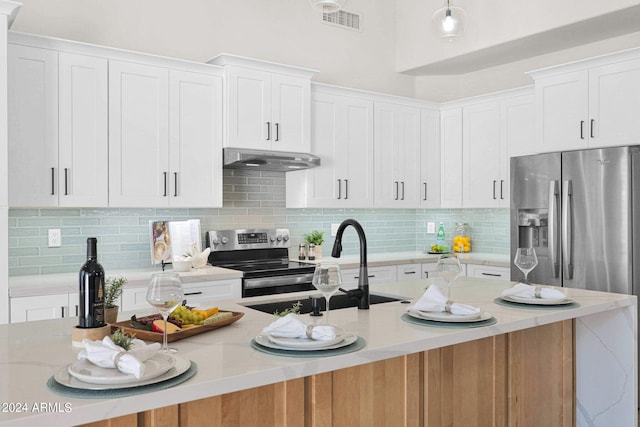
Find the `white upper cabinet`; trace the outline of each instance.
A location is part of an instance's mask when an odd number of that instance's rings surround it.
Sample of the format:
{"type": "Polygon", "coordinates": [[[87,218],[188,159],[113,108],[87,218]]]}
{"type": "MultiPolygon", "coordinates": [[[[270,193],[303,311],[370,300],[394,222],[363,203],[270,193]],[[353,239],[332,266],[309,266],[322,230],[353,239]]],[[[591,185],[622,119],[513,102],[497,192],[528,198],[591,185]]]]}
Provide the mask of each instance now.
{"type": "Polygon", "coordinates": [[[640,126],[636,113],[640,108],[640,51],[636,49],[573,64],[541,70],[531,73],[535,80],[536,116],[537,138],[540,144],[539,151],[544,152],[587,148],[636,144],[640,126]]]}
{"type": "Polygon", "coordinates": [[[109,205],[116,207],[122,206],[127,207],[166,206],[171,195],[169,169],[169,71],[165,68],[141,64],[118,61],[110,61],[109,66],[109,152],[110,184],[109,205]]]}
{"type": "Polygon", "coordinates": [[[108,206],[108,82],[107,59],[63,52],[59,53],[59,165],[59,206],[108,206]]]}
{"type": "Polygon", "coordinates": [[[9,91],[8,96],[9,127],[9,206],[107,206],[108,195],[107,164],[107,61],[103,58],[9,43],[8,54],[9,91]]]}
{"type": "Polygon", "coordinates": [[[286,175],[287,207],[337,207],[368,208],[373,206],[373,101],[369,99],[315,90],[312,95],[311,151],[321,158],[321,166],[304,171],[288,172],[286,175]]]}
{"type": "Polygon", "coordinates": [[[441,111],[440,121],[441,127],[441,208],[462,208],[462,167],[463,145],[462,112],[462,108],[456,107],[454,108],[446,108],[441,111]]]}
{"type": "Polygon", "coordinates": [[[222,95],[221,78],[217,76],[176,70],[151,65],[110,60],[109,86],[110,129],[109,133],[110,187],[109,206],[145,207],[166,206],[195,207],[209,207],[222,206],[222,181],[221,163],[222,95]]]}
{"type": "Polygon", "coordinates": [[[174,70],[171,70],[169,76],[170,101],[169,116],[170,151],[169,164],[170,177],[172,181],[169,186],[171,193],[169,199],[169,206],[192,207],[222,207],[222,144],[223,132],[222,99],[223,85],[221,76],[174,70]]]}
{"type": "Polygon", "coordinates": [[[506,99],[501,103],[501,120],[505,122],[501,127],[501,140],[503,143],[503,152],[507,152],[509,157],[537,154],[539,148],[536,143],[535,122],[535,107],[533,90],[528,90],[526,94],[506,99]]]}
{"type": "Polygon", "coordinates": [[[414,208],[420,206],[420,145],[421,141],[420,132],[421,113],[419,108],[395,103],[374,101],[374,107],[375,179],[375,193],[374,202],[376,207],[403,207],[414,208]]]}
{"type": "Polygon", "coordinates": [[[421,119],[420,135],[421,143],[421,150],[420,155],[421,159],[420,166],[421,175],[419,192],[420,196],[420,207],[425,208],[439,208],[441,202],[440,198],[441,190],[441,177],[440,116],[439,111],[433,110],[421,109],[421,119]]]}
{"type": "Polygon", "coordinates": [[[463,156],[462,160],[463,176],[463,207],[479,207],[500,206],[506,195],[504,185],[506,177],[501,173],[502,155],[500,144],[500,103],[494,101],[471,106],[463,107],[463,156]]]}
{"type": "Polygon", "coordinates": [[[312,71],[299,68],[259,61],[231,55],[221,55],[208,62],[213,64],[224,65],[226,70],[226,119],[227,126],[224,146],[241,148],[280,151],[308,152],[310,148],[310,92],[312,71]]]}

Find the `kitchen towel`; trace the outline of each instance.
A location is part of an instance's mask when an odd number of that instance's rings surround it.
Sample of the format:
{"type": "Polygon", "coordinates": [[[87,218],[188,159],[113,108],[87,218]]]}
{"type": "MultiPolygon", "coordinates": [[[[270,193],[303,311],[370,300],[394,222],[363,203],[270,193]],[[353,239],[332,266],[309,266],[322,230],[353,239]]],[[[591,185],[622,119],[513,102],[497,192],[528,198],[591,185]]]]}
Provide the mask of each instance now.
{"type": "Polygon", "coordinates": [[[278,319],[261,330],[265,334],[270,334],[275,337],[288,338],[309,338],[315,340],[331,340],[336,338],[336,331],[334,327],[329,325],[323,325],[307,324],[294,313],[290,313],[285,316],[278,319]]]}
{"type": "Polygon", "coordinates": [[[547,287],[529,285],[522,283],[518,283],[513,286],[502,291],[501,294],[502,297],[509,296],[514,296],[524,298],[558,299],[566,298],[566,294],[559,290],[553,288],[547,287]]]}
{"type": "Polygon", "coordinates": [[[133,375],[138,379],[144,374],[144,362],[158,352],[161,346],[160,343],[154,343],[147,345],[144,341],[137,339],[133,339],[130,351],[126,351],[121,347],[116,345],[109,336],[105,336],[102,341],[83,340],[84,348],[78,355],[79,360],[86,359],[98,366],[105,368],[117,368],[120,372],[133,375]]]}
{"type": "Polygon", "coordinates": [[[431,312],[449,312],[455,315],[463,315],[480,314],[481,312],[481,308],[466,304],[458,303],[448,300],[442,293],[438,286],[432,283],[427,289],[421,297],[412,305],[407,308],[407,311],[412,310],[431,312]]]}

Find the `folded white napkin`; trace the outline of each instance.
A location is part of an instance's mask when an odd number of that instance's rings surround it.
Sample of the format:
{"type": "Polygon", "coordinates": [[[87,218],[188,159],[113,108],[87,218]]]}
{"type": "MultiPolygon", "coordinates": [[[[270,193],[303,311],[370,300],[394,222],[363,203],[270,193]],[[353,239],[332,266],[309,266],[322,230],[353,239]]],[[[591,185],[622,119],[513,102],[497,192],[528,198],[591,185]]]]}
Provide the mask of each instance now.
{"type": "Polygon", "coordinates": [[[120,371],[126,374],[131,374],[139,379],[144,373],[144,362],[158,352],[161,346],[159,342],[148,345],[143,341],[138,339],[133,340],[130,350],[126,351],[121,347],[116,345],[109,336],[105,336],[102,341],[83,340],[84,348],[78,355],[79,360],[86,359],[98,366],[105,368],[116,368],[120,371]]]}
{"type": "Polygon", "coordinates": [[[502,291],[500,296],[515,296],[523,298],[531,298],[554,299],[566,298],[566,294],[560,290],[548,287],[536,286],[529,285],[522,283],[518,283],[513,286],[502,291]]]}
{"type": "Polygon", "coordinates": [[[290,338],[309,338],[315,340],[330,340],[336,338],[336,331],[334,327],[329,325],[323,325],[307,324],[294,313],[290,313],[283,317],[281,317],[261,330],[265,334],[270,334],[275,337],[290,338]]]}
{"type": "Polygon", "coordinates": [[[464,315],[477,314],[481,313],[481,309],[472,305],[457,303],[447,300],[436,284],[431,284],[415,304],[407,307],[407,311],[411,310],[415,310],[431,312],[449,312],[456,315],[464,315]]]}

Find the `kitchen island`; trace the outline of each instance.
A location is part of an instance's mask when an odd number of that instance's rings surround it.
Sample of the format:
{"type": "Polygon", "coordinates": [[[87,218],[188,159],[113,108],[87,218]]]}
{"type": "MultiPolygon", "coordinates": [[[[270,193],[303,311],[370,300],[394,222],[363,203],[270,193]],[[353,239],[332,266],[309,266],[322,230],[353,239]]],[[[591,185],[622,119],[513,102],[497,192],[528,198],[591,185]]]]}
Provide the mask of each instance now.
{"type": "MultiPolygon", "coordinates": [[[[346,309],[331,311],[331,322],[366,339],[366,347],[356,352],[321,358],[295,358],[269,355],[254,350],[249,343],[274,317],[241,305],[278,298],[274,296],[226,301],[218,305],[223,309],[245,312],[245,316],[232,325],[172,343],[182,357],[196,362],[198,374],[179,386],[147,394],[116,399],[77,399],[56,395],[47,389],[46,380],[75,360],[76,352],[71,345],[71,331],[77,319],[72,318],[0,326],[0,368],[1,398],[0,425],[24,426],[45,425],[79,425],[109,419],[96,425],[290,425],[343,425],[445,425],[552,425],[637,426],[637,304],[634,296],[568,289],[566,294],[580,305],[570,309],[532,309],[504,307],[493,300],[508,283],[483,279],[461,278],[452,289],[452,300],[480,306],[495,316],[497,324],[478,328],[448,329],[416,325],[400,320],[407,305],[397,302],[373,305],[370,310],[346,309]]],[[[415,280],[378,287],[377,291],[414,299],[423,293],[427,281],[415,280]]],[[[302,299],[314,292],[296,294],[302,299]]],[[[292,299],[291,293],[279,298],[292,299]]]]}

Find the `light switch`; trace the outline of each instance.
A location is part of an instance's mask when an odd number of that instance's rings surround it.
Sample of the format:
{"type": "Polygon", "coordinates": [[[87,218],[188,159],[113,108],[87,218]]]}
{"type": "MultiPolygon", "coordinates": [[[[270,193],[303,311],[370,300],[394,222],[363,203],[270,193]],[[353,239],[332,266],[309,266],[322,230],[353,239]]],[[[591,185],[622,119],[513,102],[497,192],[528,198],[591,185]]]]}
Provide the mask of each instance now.
{"type": "Polygon", "coordinates": [[[435,222],[427,222],[427,233],[430,234],[435,234],[435,222]]]}
{"type": "Polygon", "coordinates": [[[334,223],[332,224],[331,225],[331,236],[334,237],[336,236],[337,232],[338,229],[340,224],[338,223],[334,223]]]}

